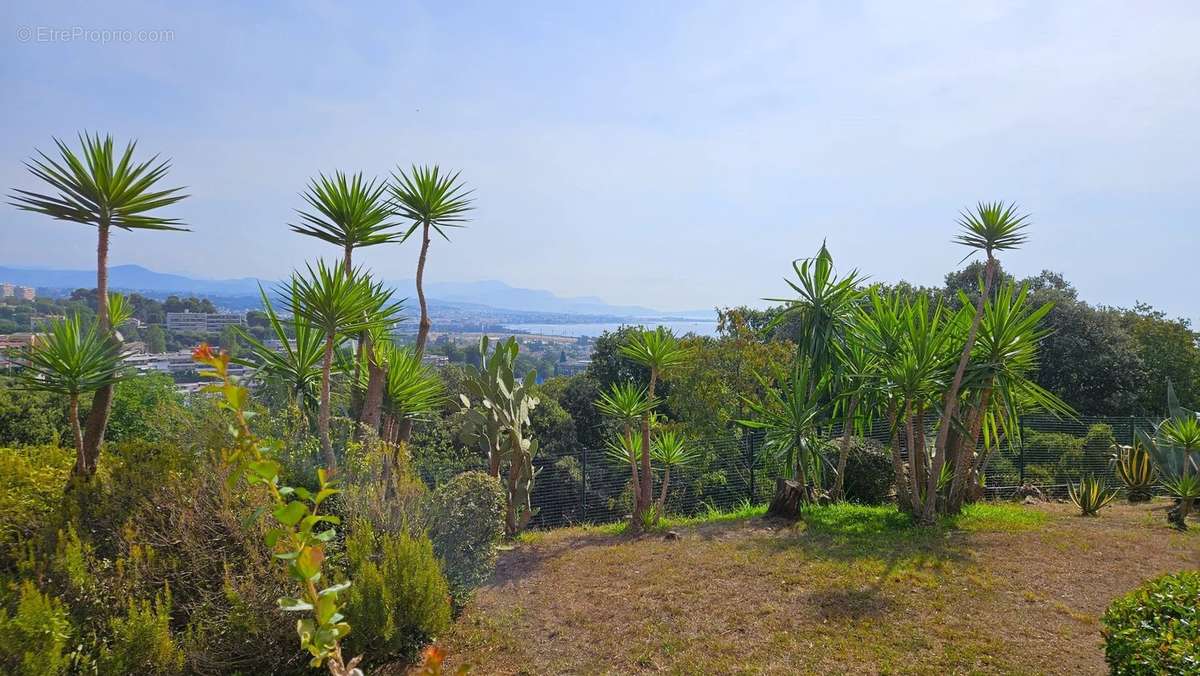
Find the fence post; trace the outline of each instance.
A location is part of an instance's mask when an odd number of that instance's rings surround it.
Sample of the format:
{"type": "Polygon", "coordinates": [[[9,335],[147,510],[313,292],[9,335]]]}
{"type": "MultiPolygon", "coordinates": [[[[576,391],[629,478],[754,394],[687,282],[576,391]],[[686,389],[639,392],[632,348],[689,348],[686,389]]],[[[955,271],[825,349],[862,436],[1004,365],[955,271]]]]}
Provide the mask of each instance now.
{"type": "Polygon", "coordinates": [[[748,487],[749,491],[748,499],[750,503],[754,502],[756,497],[755,476],[754,466],[755,462],[754,435],[754,431],[750,430],[746,436],[747,442],[747,460],[749,475],[748,487]]]}
{"type": "Polygon", "coordinates": [[[587,488],[588,466],[587,462],[588,456],[588,450],[585,445],[582,449],[581,489],[580,504],[581,511],[580,514],[580,521],[586,521],[587,517],[587,504],[586,500],[587,488]]]}
{"type": "Polygon", "coordinates": [[[1025,441],[1024,420],[1022,416],[1018,416],[1019,442],[1018,455],[1019,483],[1023,486],[1025,483],[1025,441]]]}

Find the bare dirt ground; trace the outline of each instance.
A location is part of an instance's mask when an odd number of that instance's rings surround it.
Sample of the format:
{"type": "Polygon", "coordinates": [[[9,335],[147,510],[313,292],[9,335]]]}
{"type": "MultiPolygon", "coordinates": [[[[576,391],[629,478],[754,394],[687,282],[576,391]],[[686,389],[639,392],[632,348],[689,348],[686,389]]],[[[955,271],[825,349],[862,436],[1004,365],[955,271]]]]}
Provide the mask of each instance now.
{"type": "Polygon", "coordinates": [[[503,555],[493,582],[481,590],[442,642],[453,664],[470,664],[476,674],[641,673],[714,673],[925,674],[936,673],[1105,674],[1099,618],[1110,601],[1147,579],[1167,572],[1200,568],[1200,522],[1185,534],[1166,527],[1161,502],[1150,505],[1112,504],[1096,518],[1077,517],[1069,504],[987,508],[954,526],[924,532],[902,525],[882,510],[833,512],[792,525],[759,518],[680,530],[678,541],[655,535],[632,538],[576,528],[542,534],[503,555]]]}

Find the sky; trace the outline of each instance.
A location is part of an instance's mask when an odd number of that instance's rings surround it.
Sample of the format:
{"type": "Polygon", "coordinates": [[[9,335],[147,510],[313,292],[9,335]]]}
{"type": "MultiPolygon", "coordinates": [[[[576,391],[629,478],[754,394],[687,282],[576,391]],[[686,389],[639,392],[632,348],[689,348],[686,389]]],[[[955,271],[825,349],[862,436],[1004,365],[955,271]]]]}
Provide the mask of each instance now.
{"type": "MultiPolygon", "coordinates": [[[[338,254],[330,246],[288,231],[308,178],[337,169],[384,177],[398,166],[432,163],[460,170],[477,201],[470,226],[432,244],[427,275],[443,281],[498,279],[513,285],[674,310],[753,303],[785,293],[792,260],[812,255],[826,239],[840,269],[857,268],[875,280],[937,285],[967,252],[953,243],[958,212],[982,200],[1013,200],[1032,216],[1028,243],[1000,260],[1020,277],[1048,269],[1063,273],[1090,302],[1124,307],[1144,300],[1172,314],[1200,320],[1196,263],[1200,201],[1200,3],[1190,2],[485,2],[105,3],[8,2],[0,10],[0,187],[36,188],[21,161],[84,129],[139,140],[139,151],[172,159],[169,183],[186,186],[191,197],[165,212],[189,223],[193,233],[118,233],[110,261],[201,277],[282,277],[305,261],[338,254]]],[[[94,230],[0,208],[0,265],[94,267],[94,230]]],[[[418,252],[415,242],[365,250],[357,258],[388,279],[411,279],[418,252]]]]}

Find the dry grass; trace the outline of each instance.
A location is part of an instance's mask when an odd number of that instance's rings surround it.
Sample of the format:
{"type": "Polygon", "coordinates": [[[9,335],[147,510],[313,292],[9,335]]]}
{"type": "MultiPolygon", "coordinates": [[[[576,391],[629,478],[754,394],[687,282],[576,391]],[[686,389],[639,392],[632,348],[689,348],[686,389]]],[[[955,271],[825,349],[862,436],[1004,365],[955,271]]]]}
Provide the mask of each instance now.
{"type": "Polygon", "coordinates": [[[1146,579],[1165,572],[1200,567],[1200,531],[1181,534],[1166,527],[1161,505],[1111,505],[1097,518],[1075,517],[1069,506],[1052,504],[1033,507],[981,506],[952,524],[926,531],[911,528],[903,517],[881,508],[825,507],[795,526],[757,518],[682,528],[679,541],[651,535],[636,539],[592,529],[565,529],[531,538],[503,556],[496,575],[443,640],[453,663],[471,663],[479,673],[621,673],[662,671],[672,673],[1104,673],[1098,618],[1111,599],[1146,579]]]}

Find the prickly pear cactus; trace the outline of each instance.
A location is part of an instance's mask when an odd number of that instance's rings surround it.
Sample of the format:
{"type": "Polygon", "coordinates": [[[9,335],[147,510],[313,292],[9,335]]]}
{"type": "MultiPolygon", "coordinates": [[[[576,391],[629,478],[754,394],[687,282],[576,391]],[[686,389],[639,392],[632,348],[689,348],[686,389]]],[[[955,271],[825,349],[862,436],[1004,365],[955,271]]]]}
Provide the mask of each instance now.
{"type": "Polygon", "coordinates": [[[497,478],[505,467],[506,491],[508,503],[506,529],[509,535],[514,535],[524,528],[535,513],[531,503],[533,483],[539,470],[533,468],[532,459],[537,449],[537,441],[527,436],[530,412],[540,403],[531,391],[537,374],[531,370],[523,380],[517,380],[514,373],[516,356],[520,348],[512,337],[498,344],[492,354],[488,354],[489,341],[485,335],[480,341],[481,368],[470,367],[463,385],[468,392],[460,396],[461,404],[466,413],[463,435],[466,443],[476,446],[488,458],[489,473],[497,478]]]}

